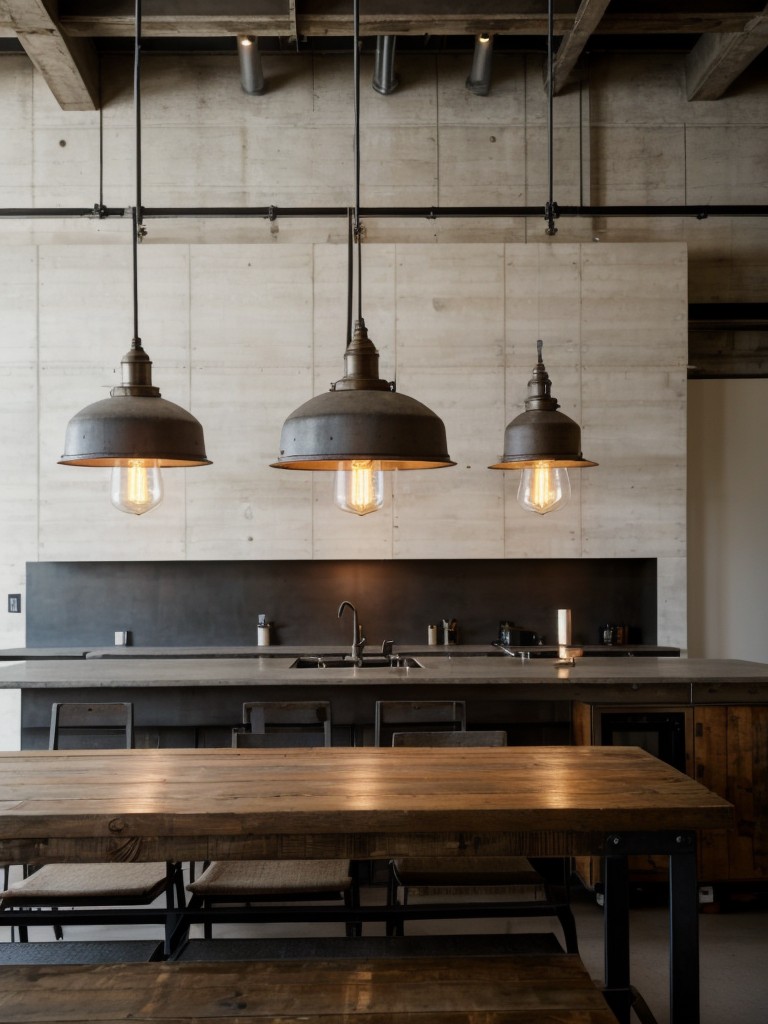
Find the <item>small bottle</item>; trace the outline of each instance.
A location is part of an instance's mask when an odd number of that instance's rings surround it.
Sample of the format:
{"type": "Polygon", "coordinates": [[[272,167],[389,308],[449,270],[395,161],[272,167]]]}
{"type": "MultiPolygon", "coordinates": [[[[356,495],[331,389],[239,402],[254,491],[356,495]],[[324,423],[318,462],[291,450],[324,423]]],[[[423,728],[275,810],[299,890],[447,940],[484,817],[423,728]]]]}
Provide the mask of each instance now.
{"type": "Polygon", "coordinates": [[[429,624],[428,627],[428,645],[433,646],[437,645],[437,624],[429,624]]]}

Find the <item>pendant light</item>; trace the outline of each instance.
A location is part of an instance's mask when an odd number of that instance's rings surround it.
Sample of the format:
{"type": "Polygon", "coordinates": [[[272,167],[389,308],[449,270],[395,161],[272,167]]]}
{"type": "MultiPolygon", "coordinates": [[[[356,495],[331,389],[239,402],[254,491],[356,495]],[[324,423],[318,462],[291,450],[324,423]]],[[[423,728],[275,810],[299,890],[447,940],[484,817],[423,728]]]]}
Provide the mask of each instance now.
{"type": "MultiPolygon", "coordinates": [[[[576,422],[558,410],[559,404],[551,394],[551,382],[542,358],[543,341],[537,340],[537,362],[528,385],[528,396],[525,401],[525,410],[506,426],[504,452],[500,461],[488,468],[502,470],[518,470],[522,472],[517,498],[522,509],[542,515],[556,510],[566,505],[572,493],[567,469],[592,467],[598,464],[584,459],[581,450],[581,430],[576,422]]],[[[554,222],[559,213],[553,197],[553,0],[548,1],[548,200],[545,206],[546,232],[550,236],[558,233],[554,222]]]]}
{"type": "Polygon", "coordinates": [[[134,335],[130,350],[121,361],[122,383],[110,390],[110,397],[86,407],[72,417],[66,429],[65,450],[58,464],[94,467],[112,467],[111,503],[122,512],[140,515],[157,506],[162,499],[161,468],[208,465],[202,427],[195,417],[181,407],[161,398],[159,389],[152,385],[151,361],[142,346],[138,330],[138,242],[145,232],[142,222],[141,187],[140,85],[141,21],[141,1],[136,0],[135,11],[134,92],[136,156],[136,202],[132,218],[133,240],[133,305],[134,335]]]}
{"type": "Polygon", "coordinates": [[[542,359],[543,343],[540,339],[537,343],[537,362],[528,385],[528,396],[525,401],[525,410],[506,426],[504,453],[500,461],[488,468],[503,470],[522,470],[522,475],[518,491],[518,501],[523,509],[542,515],[560,508],[567,503],[571,493],[568,469],[593,467],[598,463],[584,459],[581,450],[581,430],[577,423],[559,410],[558,402],[551,394],[551,382],[542,359]]]}
{"type": "Polygon", "coordinates": [[[455,465],[448,455],[445,428],[441,419],[425,405],[396,391],[395,384],[379,377],[379,354],[368,334],[362,313],[360,202],[359,0],[353,0],[353,37],[355,130],[354,134],[355,206],[349,224],[348,267],[348,317],[344,377],[332,384],[330,391],[310,399],[287,417],[281,432],[280,457],[270,466],[281,469],[335,472],[334,501],[341,510],[362,516],[382,508],[384,497],[383,473],[388,471],[438,468],[455,465]],[[357,253],[357,318],[352,331],[353,242],[357,253]]]}

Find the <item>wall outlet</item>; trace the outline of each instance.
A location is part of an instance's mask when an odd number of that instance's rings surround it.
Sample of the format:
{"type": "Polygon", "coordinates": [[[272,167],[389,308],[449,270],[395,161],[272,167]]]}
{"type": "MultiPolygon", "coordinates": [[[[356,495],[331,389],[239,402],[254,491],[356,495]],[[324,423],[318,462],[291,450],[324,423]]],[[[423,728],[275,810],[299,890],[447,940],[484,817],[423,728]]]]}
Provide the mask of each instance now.
{"type": "Polygon", "coordinates": [[[8,594],[8,613],[21,613],[21,594],[8,594]]]}
{"type": "Polygon", "coordinates": [[[700,886],[698,890],[698,902],[702,904],[714,903],[714,893],[713,886],[700,886]]]}

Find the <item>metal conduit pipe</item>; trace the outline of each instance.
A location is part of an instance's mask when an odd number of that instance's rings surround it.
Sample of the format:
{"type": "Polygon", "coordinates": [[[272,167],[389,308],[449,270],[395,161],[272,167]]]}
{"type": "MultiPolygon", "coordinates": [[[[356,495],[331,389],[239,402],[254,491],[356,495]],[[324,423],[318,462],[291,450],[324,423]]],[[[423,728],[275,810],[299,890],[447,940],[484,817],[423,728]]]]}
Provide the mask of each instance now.
{"type": "Polygon", "coordinates": [[[266,88],[257,38],[252,36],[238,36],[237,41],[242,89],[248,95],[262,95],[266,88]]]}
{"type": "Polygon", "coordinates": [[[396,35],[379,35],[377,38],[374,70],[372,82],[372,88],[381,95],[388,95],[395,91],[399,85],[399,81],[394,71],[394,64],[396,41],[396,35]]]}
{"type": "Polygon", "coordinates": [[[471,70],[466,82],[466,89],[476,95],[485,96],[489,94],[491,83],[493,37],[488,33],[481,33],[476,36],[471,70]]]}

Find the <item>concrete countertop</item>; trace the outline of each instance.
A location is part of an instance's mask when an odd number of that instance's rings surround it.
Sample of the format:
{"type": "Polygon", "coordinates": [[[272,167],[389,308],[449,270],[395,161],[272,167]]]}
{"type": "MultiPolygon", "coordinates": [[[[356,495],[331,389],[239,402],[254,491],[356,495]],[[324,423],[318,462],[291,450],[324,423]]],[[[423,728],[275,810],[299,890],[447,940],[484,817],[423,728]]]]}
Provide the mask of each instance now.
{"type": "MultiPolygon", "coordinates": [[[[763,703],[768,701],[768,664],[731,660],[667,658],[578,658],[573,666],[556,664],[553,660],[500,657],[423,657],[423,668],[290,668],[290,662],[298,651],[283,657],[150,658],[101,658],[0,663],[0,688],[43,689],[95,688],[134,689],[229,687],[251,686],[290,693],[364,687],[383,692],[406,688],[416,697],[428,698],[447,691],[458,697],[457,689],[521,700],[575,700],[593,702],[622,699],[638,703],[763,703]]],[[[322,652],[312,647],[312,653],[334,653],[335,647],[322,652]]]]}
{"type": "MultiPolygon", "coordinates": [[[[294,658],[304,655],[322,654],[327,656],[348,653],[349,648],[339,644],[329,645],[305,645],[182,647],[129,646],[42,648],[23,647],[0,650],[0,662],[12,660],[63,660],[89,658],[175,658],[294,658]]],[[[445,658],[485,656],[507,657],[502,651],[491,643],[450,645],[394,644],[394,651],[403,654],[445,658]]],[[[586,656],[679,656],[679,648],[654,645],[624,645],[611,647],[594,645],[582,647],[586,656]]],[[[534,657],[554,657],[558,649],[552,645],[524,647],[512,645],[511,650],[529,652],[534,657]]],[[[365,650],[368,655],[377,654],[377,646],[371,645],[365,650]]]]}

